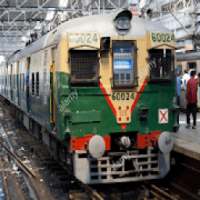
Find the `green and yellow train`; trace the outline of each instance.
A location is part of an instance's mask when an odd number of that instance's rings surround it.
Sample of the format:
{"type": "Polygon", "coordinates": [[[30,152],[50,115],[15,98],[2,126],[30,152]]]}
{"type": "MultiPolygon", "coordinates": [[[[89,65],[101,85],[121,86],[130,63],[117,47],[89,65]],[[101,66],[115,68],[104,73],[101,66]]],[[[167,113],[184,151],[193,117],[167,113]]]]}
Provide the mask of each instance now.
{"type": "Polygon", "coordinates": [[[123,10],[114,14],[83,17],[66,22],[42,37],[11,56],[7,61],[7,65],[0,68],[0,94],[14,105],[19,119],[23,122],[24,126],[45,143],[57,158],[66,161],[66,164],[72,166],[74,176],[85,183],[91,184],[125,182],[156,179],[164,177],[170,169],[170,153],[173,143],[170,133],[177,128],[176,120],[177,112],[177,107],[174,100],[175,96],[174,62],[175,48],[175,41],[173,33],[162,27],[138,17],[133,17],[128,10],[123,10]]]}

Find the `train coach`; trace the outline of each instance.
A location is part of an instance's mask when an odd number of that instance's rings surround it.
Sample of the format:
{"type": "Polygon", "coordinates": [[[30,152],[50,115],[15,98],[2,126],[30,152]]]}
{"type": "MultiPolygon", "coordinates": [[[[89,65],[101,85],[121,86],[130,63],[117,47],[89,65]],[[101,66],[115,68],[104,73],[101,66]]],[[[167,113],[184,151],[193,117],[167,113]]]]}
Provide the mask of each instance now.
{"type": "Polygon", "coordinates": [[[70,166],[75,177],[87,184],[111,183],[139,181],[163,178],[170,169],[170,154],[173,144],[171,132],[177,128],[176,120],[177,108],[175,101],[174,57],[175,53],[175,41],[173,33],[162,27],[138,17],[133,17],[128,10],[122,10],[114,14],[78,18],[62,24],[39,39],[11,56],[8,60],[6,66],[0,68],[0,92],[16,109],[16,115],[30,132],[45,143],[49,148],[53,155],[70,166]]]}
{"type": "MultiPolygon", "coordinates": [[[[176,55],[176,66],[182,73],[183,75],[184,70],[189,70],[190,73],[192,71],[190,70],[195,70],[197,73],[198,75],[200,72],[200,53],[198,52],[192,52],[193,51],[189,52],[179,53],[176,55]]],[[[185,92],[184,87],[182,87],[181,95],[180,104],[181,109],[185,110],[186,108],[185,92]]],[[[199,109],[200,107],[200,87],[198,87],[198,100],[197,105],[199,109]]],[[[183,85],[183,83],[181,84],[183,85]]]]}

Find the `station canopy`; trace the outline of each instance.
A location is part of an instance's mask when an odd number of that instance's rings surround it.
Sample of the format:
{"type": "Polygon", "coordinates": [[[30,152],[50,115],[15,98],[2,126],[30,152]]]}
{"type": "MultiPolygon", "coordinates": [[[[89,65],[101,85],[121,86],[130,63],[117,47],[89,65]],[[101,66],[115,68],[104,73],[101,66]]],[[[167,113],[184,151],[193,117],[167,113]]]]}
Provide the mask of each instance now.
{"type": "Polygon", "coordinates": [[[112,12],[113,10],[121,8],[127,8],[131,1],[129,0],[0,0],[0,56],[9,56],[15,51],[23,48],[26,42],[30,39],[30,35],[36,32],[39,37],[55,27],[56,26],[64,21],[68,20],[72,18],[77,17],[88,15],[112,12]]]}

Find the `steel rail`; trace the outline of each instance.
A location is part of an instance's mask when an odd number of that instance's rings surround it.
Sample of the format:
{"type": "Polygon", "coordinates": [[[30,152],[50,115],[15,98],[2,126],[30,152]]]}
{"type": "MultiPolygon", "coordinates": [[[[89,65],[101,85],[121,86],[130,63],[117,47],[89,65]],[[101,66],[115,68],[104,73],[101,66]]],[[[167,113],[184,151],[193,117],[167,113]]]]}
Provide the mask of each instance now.
{"type": "Polygon", "coordinates": [[[7,152],[16,162],[16,163],[20,169],[24,172],[29,176],[34,177],[32,178],[36,178],[36,174],[30,169],[29,168],[29,167],[25,165],[15,153],[10,150],[7,146],[3,144],[2,138],[0,138],[0,144],[7,152]]]}
{"type": "Polygon", "coordinates": [[[150,192],[157,197],[160,197],[162,200],[164,198],[170,200],[177,200],[179,199],[171,195],[165,191],[161,189],[157,186],[152,184],[151,186],[150,184],[150,192]]]}
{"type": "Polygon", "coordinates": [[[190,200],[199,200],[200,198],[200,197],[194,194],[193,194],[187,190],[187,189],[182,187],[179,185],[175,183],[171,183],[172,186],[177,190],[187,196],[190,197],[190,200]]]}

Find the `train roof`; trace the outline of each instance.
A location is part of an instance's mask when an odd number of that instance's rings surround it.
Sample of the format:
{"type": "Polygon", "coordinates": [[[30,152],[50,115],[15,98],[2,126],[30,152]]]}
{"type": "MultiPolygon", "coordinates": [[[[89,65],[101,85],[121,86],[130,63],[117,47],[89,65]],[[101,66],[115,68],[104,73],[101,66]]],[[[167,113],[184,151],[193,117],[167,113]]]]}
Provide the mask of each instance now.
{"type": "Polygon", "coordinates": [[[200,60],[200,51],[194,51],[196,52],[192,52],[178,53],[176,55],[176,60],[179,61],[187,61],[200,60]]]}
{"type": "MultiPolygon", "coordinates": [[[[96,32],[102,37],[115,36],[119,35],[115,27],[113,22],[115,18],[120,12],[124,12],[124,9],[113,14],[97,15],[87,16],[73,19],[62,24],[56,28],[46,34],[36,41],[27,46],[10,57],[8,62],[13,62],[23,57],[26,57],[37,51],[46,47],[57,43],[59,39],[62,34],[72,33],[91,32],[96,32]]],[[[160,24],[135,16],[131,17],[131,27],[129,31],[125,36],[142,37],[148,32],[171,32],[160,24]]]]}

